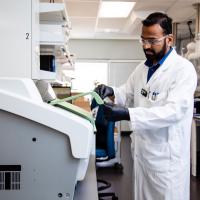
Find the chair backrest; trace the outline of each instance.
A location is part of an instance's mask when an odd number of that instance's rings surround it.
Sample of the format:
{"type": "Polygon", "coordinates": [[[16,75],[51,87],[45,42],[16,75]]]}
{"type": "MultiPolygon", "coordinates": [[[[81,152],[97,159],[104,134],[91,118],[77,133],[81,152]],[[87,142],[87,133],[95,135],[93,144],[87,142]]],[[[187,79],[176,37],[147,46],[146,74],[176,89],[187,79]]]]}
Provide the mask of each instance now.
{"type": "MultiPolygon", "coordinates": [[[[115,149],[114,136],[115,122],[109,121],[104,117],[103,108],[102,106],[99,106],[98,109],[95,122],[96,128],[97,129],[96,136],[96,157],[102,157],[102,150],[104,151],[106,155],[103,155],[108,157],[108,159],[111,159],[115,157],[115,149]]],[[[91,109],[97,108],[98,104],[96,104],[95,100],[92,100],[91,109]]]]}

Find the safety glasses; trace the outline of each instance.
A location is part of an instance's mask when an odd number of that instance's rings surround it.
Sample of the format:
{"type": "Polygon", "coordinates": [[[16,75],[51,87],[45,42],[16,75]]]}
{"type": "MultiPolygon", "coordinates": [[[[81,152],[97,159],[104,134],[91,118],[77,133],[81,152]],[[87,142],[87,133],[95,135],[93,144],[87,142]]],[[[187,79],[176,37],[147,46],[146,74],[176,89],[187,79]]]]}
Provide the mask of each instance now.
{"type": "Polygon", "coordinates": [[[166,35],[162,37],[157,39],[145,39],[141,38],[140,41],[141,44],[144,45],[160,45],[160,44],[162,41],[163,40],[167,37],[169,36],[167,35],[166,35]]]}

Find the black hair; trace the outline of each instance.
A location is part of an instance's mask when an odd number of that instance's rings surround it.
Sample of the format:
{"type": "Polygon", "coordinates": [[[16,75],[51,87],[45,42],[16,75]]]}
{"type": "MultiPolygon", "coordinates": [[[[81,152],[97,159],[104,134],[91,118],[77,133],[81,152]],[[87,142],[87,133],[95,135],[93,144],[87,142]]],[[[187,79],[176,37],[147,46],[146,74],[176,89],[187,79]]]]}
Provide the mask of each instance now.
{"type": "Polygon", "coordinates": [[[165,35],[170,34],[172,34],[172,19],[167,15],[163,13],[159,12],[155,12],[151,14],[146,18],[146,19],[142,21],[143,26],[148,26],[146,27],[151,26],[157,24],[159,24],[163,30],[163,32],[165,35]]]}

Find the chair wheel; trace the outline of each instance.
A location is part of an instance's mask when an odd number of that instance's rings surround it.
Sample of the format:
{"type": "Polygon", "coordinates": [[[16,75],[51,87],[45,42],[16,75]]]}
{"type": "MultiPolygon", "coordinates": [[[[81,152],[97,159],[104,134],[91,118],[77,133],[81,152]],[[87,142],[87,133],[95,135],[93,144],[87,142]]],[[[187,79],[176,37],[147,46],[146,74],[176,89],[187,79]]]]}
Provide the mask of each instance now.
{"type": "Polygon", "coordinates": [[[115,163],[114,167],[118,172],[123,173],[123,168],[122,164],[119,163],[115,163]]]}

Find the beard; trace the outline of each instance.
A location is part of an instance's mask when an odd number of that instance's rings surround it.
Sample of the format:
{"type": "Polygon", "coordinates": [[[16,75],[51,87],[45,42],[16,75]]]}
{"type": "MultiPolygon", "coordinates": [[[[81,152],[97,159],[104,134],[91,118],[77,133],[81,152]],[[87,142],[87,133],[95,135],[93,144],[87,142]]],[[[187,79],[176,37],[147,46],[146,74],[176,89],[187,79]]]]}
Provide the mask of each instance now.
{"type": "Polygon", "coordinates": [[[144,52],[147,59],[148,60],[152,62],[152,63],[156,63],[160,61],[164,56],[166,52],[167,48],[166,41],[165,41],[163,46],[161,50],[160,51],[156,53],[154,50],[155,49],[143,49],[144,52]]]}

